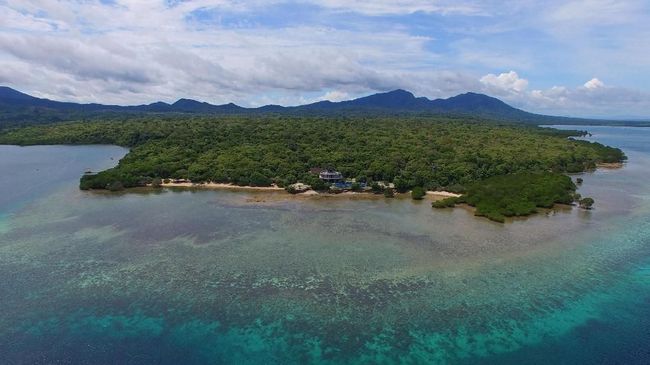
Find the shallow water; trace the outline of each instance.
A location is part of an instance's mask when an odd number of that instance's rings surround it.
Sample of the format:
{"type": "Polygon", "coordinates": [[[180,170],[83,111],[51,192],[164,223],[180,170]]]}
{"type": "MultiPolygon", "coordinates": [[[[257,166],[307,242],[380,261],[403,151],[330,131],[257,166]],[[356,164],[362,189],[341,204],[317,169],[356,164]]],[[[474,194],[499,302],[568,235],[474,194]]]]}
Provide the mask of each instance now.
{"type": "Polygon", "coordinates": [[[107,146],[51,146],[29,147],[0,146],[0,278],[0,357],[8,364],[58,363],[141,364],[231,363],[235,364],[348,363],[372,364],[387,363],[528,363],[607,363],[646,364],[650,362],[650,152],[650,129],[588,127],[596,140],[623,148],[631,159],[624,168],[586,173],[579,193],[596,198],[595,211],[564,208],[503,225],[477,218],[464,209],[432,210],[428,203],[406,200],[260,199],[257,193],[218,191],[172,191],[113,194],[78,191],[78,178],[85,168],[96,170],[109,166],[127,151],[107,146]]]}

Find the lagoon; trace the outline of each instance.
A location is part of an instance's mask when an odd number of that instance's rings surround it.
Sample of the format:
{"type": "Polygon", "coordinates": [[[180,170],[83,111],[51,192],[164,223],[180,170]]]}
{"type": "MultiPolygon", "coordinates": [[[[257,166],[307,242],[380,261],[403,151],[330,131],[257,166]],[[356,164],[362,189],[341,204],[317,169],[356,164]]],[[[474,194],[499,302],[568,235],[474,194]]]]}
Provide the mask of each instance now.
{"type": "Polygon", "coordinates": [[[481,364],[611,363],[644,364],[650,362],[650,172],[650,128],[578,127],[591,131],[593,140],[624,149],[630,160],[622,169],[602,169],[584,174],[580,194],[596,198],[594,211],[564,208],[502,224],[475,217],[465,209],[432,210],[428,203],[385,199],[263,199],[255,192],[176,190],[103,193],[79,191],[77,182],[85,169],[100,170],[113,165],[127,150],[110,146],[0,146],[0,325],[0,354],[6,364],[73,363],[118,364],[275,364],[309,363],[322,364],[440,363],[481,364]]]}

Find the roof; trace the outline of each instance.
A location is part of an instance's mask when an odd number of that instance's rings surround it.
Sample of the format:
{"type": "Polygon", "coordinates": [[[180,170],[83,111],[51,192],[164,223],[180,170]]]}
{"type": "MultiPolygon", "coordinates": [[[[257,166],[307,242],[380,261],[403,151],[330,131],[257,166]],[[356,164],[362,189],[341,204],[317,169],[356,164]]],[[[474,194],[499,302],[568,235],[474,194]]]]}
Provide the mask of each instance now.
{"type": "Polygon", "coordinates": [[[342,178],[342,174],[340,172],[336,171],[323,171],[319,174],[320,178],[329,178],[340,179],[342,178]]]}

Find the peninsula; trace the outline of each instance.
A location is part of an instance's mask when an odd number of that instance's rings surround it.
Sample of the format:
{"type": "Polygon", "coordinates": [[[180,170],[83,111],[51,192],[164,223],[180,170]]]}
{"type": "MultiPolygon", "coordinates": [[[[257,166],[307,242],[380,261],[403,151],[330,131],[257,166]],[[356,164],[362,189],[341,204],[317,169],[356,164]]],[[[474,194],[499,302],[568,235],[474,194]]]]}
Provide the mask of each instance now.
{"type": "Polygon", "coordinates": [[[534,213],[537,207],[547,207],[556,203],[571,203],[578,198],[575,184],[565,174],[594,169],[599,163],[618,163],[627,159],[620,149],[572,138],[585,133],[578,131],[564,131],[527,125],[465,117],[419,116],[304,116],[266,115],[254,116],[149,115],[125,120],[101,120],[59,123],[6,129],[0,133],[0,143],[24,145],[45,144],[114,144],[131,148],[130,152],[112,169],[82,176],[79,188],[116,190],[141,186],[159,186],[172,182],[225,184],[239,186],[285,188],[290,192],[297,182],[318,191],[366,190],[391,196],[393,192],[419,191],[417,195],[431,191],[441,190],[462,194],[433,206],[448,206],[463,202],[477,207],[477,214],[502,222],[504,217],[534,213]],[[324,179],[316,172],[330,169],[340,175],[334,182],[324,179]]]}

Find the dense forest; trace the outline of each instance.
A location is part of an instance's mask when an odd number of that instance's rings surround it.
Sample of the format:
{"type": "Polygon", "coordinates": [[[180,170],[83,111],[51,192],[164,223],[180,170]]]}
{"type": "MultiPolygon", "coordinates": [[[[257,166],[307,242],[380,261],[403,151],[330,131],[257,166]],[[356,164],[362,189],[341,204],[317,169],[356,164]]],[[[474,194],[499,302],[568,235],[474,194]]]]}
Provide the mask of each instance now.
{"type": "Polygon", "coordinates": [[[417,186],[427,190],[442,189],[461,192],[472,191],[475,182],[493,177],[523,172],[578,172],[593,168],[600,162],[618,162],[626,158],[619,149],[566,137],[580,135],[578,131],[561,131],[553,129],[462,119],[422,117],[400,118],[323,117],[318,118],[275,116],[241,117],[149,117],[123,121],[76,122],[11,129],[0,133],[0,144],[114,144],[130,147],[130,151],[115,168],[82,178],[81,187],[86,189],[141,186],[157,179],[188,179],[194,182],[220,182],[251,186],[286,185],[300,181],[321,188],[327,188],[309,170],[316,167],[337,169],[346,177],[370,184],[374,181],[393,182],[397,191],[407,191],[417,186]]]}
{"type": "Polygon", "coordinates": [[[492,177],[468,184],[463,195],[457,198],[449,198],[431,203],[434,208],[450,207],[464,202],[476,208],[475,215],[484,216],[494,221],[503,222],[505,217],[524,216],[537,212],[537,208],[551,208],[555,204],[571,204],[580,198],[575,192],[576,186],[568,176],[557,173],[536,173],[522,172],[513,174],[492,177]]]}

